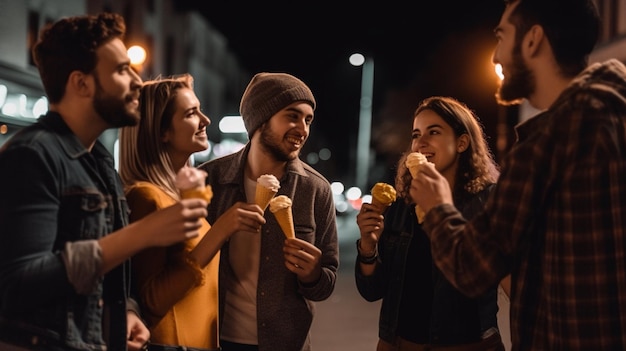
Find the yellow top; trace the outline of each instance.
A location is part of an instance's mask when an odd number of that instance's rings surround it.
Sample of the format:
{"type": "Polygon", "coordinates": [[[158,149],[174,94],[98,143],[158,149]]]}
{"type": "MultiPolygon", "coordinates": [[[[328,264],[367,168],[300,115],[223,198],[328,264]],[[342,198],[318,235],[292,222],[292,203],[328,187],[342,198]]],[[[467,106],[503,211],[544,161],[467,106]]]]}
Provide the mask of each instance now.
{"type": "MultiPolygon", "coordinates": [[[[142,309],[142,314],[151,332],[151,342],[162,344],[176,345],[199,348],[218,348],[218,276],[219,252],[203,270],[188,256],[188,252],[193,249],[210,228],[210,224],[203,219],[199,237],[165,248],[152,248],[144,250],[132,258],[133,281],[139,294],[138,298],[142,309]]],[[[131,211],[130,217],[131,223],[159,209],[173,205],[176,201],[156,186],[147,182],[139,182],[127,190],[126,195],[131,211]]]]}

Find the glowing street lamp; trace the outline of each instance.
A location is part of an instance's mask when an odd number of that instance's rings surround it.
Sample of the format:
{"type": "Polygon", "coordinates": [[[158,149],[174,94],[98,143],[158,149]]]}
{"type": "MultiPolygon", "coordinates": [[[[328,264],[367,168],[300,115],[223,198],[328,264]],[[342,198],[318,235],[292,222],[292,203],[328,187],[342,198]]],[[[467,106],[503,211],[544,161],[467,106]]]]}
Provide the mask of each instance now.
{"type": "Polygon", "coordinates": [[[144,48],[138,45],[135,45],[128,48],[127,52],[129,57],[131,61],[131,65],[142,65],[145,61],[147,56],[146,52],[144,48]]]}
{"type": "Polygon", "coordinates": [[[372,113],[374,71],[374,61],[371,57],[365,58],[362,54],[356,53],[350,56],[349,61],[352,65],[357,66],[362,65],[362,75],[361,90],[360,107],[359,124],[357,142],[356,171],[355,180],[356,186],[361,189],[365,189],[367,181],[367,177],[369,172],[370,144],[372,113]]]}
{"type": "Polygon", "coordinates": [[[146,60],[147,56],[146,50],[142,47],[138,45],[133,45],[127,49],[127,54],[131,61],[131,65],[140,75],[143,70],[143,65],[146,60]]]}

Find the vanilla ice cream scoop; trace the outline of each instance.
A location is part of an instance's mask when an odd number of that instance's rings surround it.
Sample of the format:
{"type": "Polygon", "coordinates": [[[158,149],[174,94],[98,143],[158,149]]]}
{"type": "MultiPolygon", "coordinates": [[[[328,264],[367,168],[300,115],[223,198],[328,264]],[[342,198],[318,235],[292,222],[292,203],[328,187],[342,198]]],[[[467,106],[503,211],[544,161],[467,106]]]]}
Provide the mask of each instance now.
{"type": "Polygon", "coordinates": [[[258,184],[275,192],[277,192],[280,187],[280,183],[279,181],[274,175],[270,174],[265,174],[260,176],[257,180],[258,184]]]}

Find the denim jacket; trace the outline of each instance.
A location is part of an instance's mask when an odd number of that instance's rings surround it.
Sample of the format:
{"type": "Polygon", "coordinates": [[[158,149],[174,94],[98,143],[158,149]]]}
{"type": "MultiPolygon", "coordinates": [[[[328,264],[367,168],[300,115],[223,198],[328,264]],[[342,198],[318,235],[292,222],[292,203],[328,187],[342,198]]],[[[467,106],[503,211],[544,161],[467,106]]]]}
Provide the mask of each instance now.
{"type": "MultiPolygon", "coordinates": [[[[71,131],[58,113],[49,112],[37,122],[23,129],[0,149],[0,279],[0,330],[17,335],[29,335],[64,349],[79,350],[126,350],[126,302],[128,287],[128,266],[120,265],[98,280],[92,290],[83,294],[78,294],[68,280],[66,268],[61,256],[66,243],[84,240],[96,240],[128,224],[128,210],[121,182],[115,169],[112,156],[99,141],[90,153],[71,131]],[[102,325],[106,309],[109,321],[115,321],[109,325],[102,325]]],[[[76,264],[91,264],[94,262],[79,262],[76,264]]]]}
{"type": "MultiPolygon", "coordinates": [[[[414,270],[422,272],[422,280],[418,281],[421,296],[412,296],[411,299],[423,299],[414,303],[423,308],[421,315],[416,315],[410,325],[404,325],[405,330],[411,328],[415,343],[427,344],[456,345],[481,341],[481,333],[493,327],[497,328],[497,287],[488,291],[484,296],[476,299],[470,299],[454,288],[444,277],[434,264],[430,255],[430,243],[418,222],[414,210],[414,205],[407,205],[403,199],[397,199],[386,212],[384,221],[385,227],[378,243],[379,258],[373,276],[364,276],[361,272],[358,260],[355,266],[355,279],[360,294],[368,301],[382,300],[379,322],[379,337],[392,344],[398,335],[400,310],[403,290],[408,283],[405,278],[405,271],[409,257],[409,251],[412,241],[417,241],[419,258],[414,258],[411,264],[419,263],[414,270]],[[421,318],[422,323],[415,322],[421,318]]],[[[463,206],[465,215],[470,217],[481,209],[490,189],[484,190],[463,206]]]]}

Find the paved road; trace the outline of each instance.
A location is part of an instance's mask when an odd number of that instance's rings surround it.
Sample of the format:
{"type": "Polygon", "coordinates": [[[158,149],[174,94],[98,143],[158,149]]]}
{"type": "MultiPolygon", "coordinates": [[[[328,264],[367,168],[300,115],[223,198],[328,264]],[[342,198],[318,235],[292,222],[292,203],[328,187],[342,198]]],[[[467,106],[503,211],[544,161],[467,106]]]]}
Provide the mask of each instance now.
{"type": "Polygon", "coordinates": [[[356,222],[356,212],[347,215],[337,216],[340,257],[340,263],[335,290],[328,300],[316,303],[316,312],[311,332],[313,351],[320,351],[362,351],[375,350],[378,337],[378,318],[380,306],[380,302],[368,302],[361,297],[357,291],[354,279],[354,260],[356,256],[355,242],[360,236],[356,222]]]}

